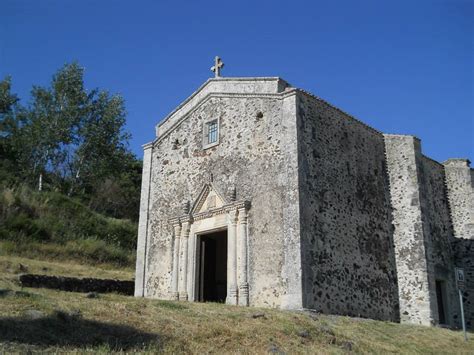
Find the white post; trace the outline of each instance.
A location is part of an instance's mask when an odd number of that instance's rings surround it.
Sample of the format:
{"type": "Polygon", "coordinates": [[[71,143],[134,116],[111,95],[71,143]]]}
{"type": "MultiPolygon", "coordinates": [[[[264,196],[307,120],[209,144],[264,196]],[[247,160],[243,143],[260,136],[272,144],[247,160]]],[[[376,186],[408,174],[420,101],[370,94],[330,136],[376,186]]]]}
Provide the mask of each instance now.
{"type": "Polygon", "coordinates": [[[239,272],[240,279],[239,290],[239,305],[245,306],[249,306],[249,288],[247,276],[247,212],[245,207],[239,209],[239,223],[238,228],[239,234],[238,238],[239,238],[240,255],[239,272]]]}
{"type": "Polygon", "coordinates": [[[40,172],[39,176],[38,191],[42,191],[42,186],[43,174],[41,173],[40,172]]]}
{"type": "Polygon", "coordinates": [[[462,292],[460,288],[458,287],[459,296],[460,302],[461,318],[464,335],[464,340],[467,341],[468,341],[466,330],[465,319],[464,315],[463,302],[462,292]]]}
{"type": "Polygon", "coordinates": [[[180,265],[180,269],[179,273],[180,278],[179,293],[179,300],[188,300],[187,289],[187,272],[188,250],[188,243],[190,227],[190,223],[191,222],[187,221],[182,223],[180,251],[180,258],[181,256],[180,265]]]}
{"type": "Polygon", "coordinates": [[[228,243],[227,266],[227,295],[226,304],[237,305],[237,288],[236,273],[237,269],[236,250],[236,235],[237,213],[235,209],[228,212],[228,243]]]}
{"type": "Polygon", "coordinates": [[[175,300],[179,299],[178,285],[179,275],[179,260],[180,252],[179,254],[180,241],[181,227],[179,223],[174,225],[174,241],[173,260],[173,264],[172,285],[172,289],[171,298],[175,300]]]}

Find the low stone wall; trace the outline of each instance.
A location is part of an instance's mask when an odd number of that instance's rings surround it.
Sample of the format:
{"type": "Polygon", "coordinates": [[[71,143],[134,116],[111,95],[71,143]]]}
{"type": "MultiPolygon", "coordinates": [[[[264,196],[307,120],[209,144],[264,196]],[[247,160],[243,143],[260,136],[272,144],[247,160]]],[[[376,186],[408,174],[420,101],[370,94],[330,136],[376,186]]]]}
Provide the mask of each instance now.
{"type": "Polygon", "coordinates": [[[114,292],[127,295],[133,295],[134,291],[134,281],[126,281],[106,279],[84,278],[78,278],[57,276],[53,276],[29,274],[23,274],[19,276],[19,284],[24,287],[45,288],[55,289],[74,292],[90,292],[105,293],[114,292]]]}

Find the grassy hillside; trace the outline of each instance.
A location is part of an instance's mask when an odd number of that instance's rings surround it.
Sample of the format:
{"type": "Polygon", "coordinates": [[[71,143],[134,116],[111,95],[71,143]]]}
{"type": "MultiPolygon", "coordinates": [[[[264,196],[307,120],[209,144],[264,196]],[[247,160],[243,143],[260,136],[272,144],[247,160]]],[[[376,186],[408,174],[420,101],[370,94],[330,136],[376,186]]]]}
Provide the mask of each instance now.
{"type": "Polygon", "coordinates": [[[118,268],[113,265],[106,264],[102,264],[94,266],[72,262],[48,261],[15,256],[8,256],[0,255],[0,275],[6,276],[7,279],[14,280],[16,275],[23,273],[57,276],[76,277],[88,277],[106,279],[131,280],[134,276],[134,269],[130,267],[122,267],[118,268]]]}
{"type": "Polygon", "coordinates": [[[0,188],[0,255],[15,255],[42,259],[63,260],[73,260],[77,262],[89,264],[109,264],[121,267],[129,267],[134,266],[137,225],[127,220],[123,220],[106,217],[93,211],[79,201],[56,192],[37,192],[25,187],[14,188],[0,188]]]}
{"type": "MultiPolygon", "coordinates": [[[[471,340],[465,343],[461,332],[437,328],[410,326],[378,321],[269,309],[246,308],[209,303],[189,303],[153,300],[108,294],[89,299],[83,294],[43,289],[19,288],[15,282],[16,273],[15,266],[19,260],[8,258],[0,261],[0,352],[46,351],[51,352],[107,352],[120,350],[129,352],[200,353],[239,353],[254,354],[275,353],[279,354],[308,353],[367,353],[470,354],[474,353],[474,334],[470,334],[471,340]]],[[[90,272],[96,276],[104,271],[94,267],[90,272]]],[[[62,267],[56,262],[56,266],[48,264],[55,272],[62,267]]],[[[27,260],[21,259],[23,264],[32,264],[27,260]]],[[[39,261],[33,268],[42,268],[39,261]]],[[[87,273],[87,268],[82,268],[81,273],[87,273]]]]}

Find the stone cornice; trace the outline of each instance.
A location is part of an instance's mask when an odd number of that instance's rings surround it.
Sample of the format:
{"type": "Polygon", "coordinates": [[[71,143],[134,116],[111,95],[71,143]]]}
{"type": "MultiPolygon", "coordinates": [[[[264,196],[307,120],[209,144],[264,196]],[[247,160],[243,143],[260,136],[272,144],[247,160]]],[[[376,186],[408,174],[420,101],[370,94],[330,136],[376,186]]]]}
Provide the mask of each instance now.
{"type": "Polygon", "coordinates": [[[448,159],[442,163],[445,166],[453,166],[466,167],[470,167],[471,162],[469,159],[465,158],[450,158],[448,159]]]}
{"type": "Polygon", "coordinates": [[[399,134],[383,133],[382,131],[383,136],[386,136],[391,138],[404,139],[407,137],[411,137],[416,141],[417,141],[421,142],[420,138],[414,135],[410,134],[399,134]]]}
{"type": "Polygon", "coordinates": [[[142,145],[142,149],[145,150],[152,148],[153,148],[153,141],[142,145]]]}

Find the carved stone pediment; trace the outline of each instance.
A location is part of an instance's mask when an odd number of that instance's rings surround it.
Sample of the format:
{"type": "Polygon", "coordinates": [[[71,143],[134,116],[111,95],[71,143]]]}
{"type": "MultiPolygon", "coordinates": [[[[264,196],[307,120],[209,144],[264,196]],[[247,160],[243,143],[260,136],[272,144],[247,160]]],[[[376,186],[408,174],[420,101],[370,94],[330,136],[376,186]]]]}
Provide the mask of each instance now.
{"type": "Polygon", "coordinates": [[[212,183],[209,183],[204,186],[193,205],[191,212],[193,215],[219,208],[220,208],[227,204],[228,202],[223,195],[219,193],[212,183]]]}
{"type": "Polygon", "coordinates": [[[183,221],[190,221],[203,219],[226,213],[231,210],[242,208],[250,209],[250,202],[245,200],[235,201],[231,201],[225,197],[225,195],[220,193],[212,183],[205,184],[197,198],[195,200],[188,214],[176,217],[171,219],[169,223],[174,224],[180,223],[183,221]]]}

